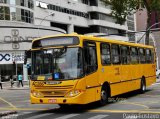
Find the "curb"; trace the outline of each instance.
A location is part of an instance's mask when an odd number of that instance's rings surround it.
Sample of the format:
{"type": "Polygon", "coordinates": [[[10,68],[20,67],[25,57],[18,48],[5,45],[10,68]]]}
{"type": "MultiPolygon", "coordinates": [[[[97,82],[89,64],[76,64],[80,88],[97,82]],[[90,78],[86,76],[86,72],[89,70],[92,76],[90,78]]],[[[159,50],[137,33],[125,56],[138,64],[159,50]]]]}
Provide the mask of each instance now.
{"type": "MultiPolygon", "coordinates": [[[[15,88],[6,87],[2,89],[2,91],[5,90],[29,90],[31,88],[27,87],[21,88],[13,87],[15,88]]],[[[0,90],[1,90],[1,89],[0,88],[0,90]]]]}
{"type": "Polygon", "coordinates": [[[3,111],[5,112],[0,112],[0,117],[5,116],[12,114],[16,114],[18,112],[16,111],[3,111]]]}
{"type": "Polygon", "coordinates": [[[27,90],[31,88],[27,86],[23,87],[7,87],[4,89],[11,90],[27,90]]]}
{"type": "Polygon", "coordinates": [[[29,90],[29,88],[8,88],[5,90],[29,90]]]}

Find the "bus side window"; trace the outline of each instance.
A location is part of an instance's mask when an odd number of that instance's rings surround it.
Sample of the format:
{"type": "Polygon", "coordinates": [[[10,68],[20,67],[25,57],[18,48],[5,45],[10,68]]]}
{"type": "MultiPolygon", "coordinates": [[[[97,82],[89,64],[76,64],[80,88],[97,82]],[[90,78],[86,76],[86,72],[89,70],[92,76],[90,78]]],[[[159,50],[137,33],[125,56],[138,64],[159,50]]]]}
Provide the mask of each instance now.
{"type": "Polygon", "coordinates": [[[150,49],[146,49],[146,62],[148,63],[152,63],[152,57],[151,50],[150,49]]]}
{"type": "Polygon", "coordinates": [[[103,65],[107,65],[111,64],[111,56],[110,49],[110,45],[106,43],[102,43],[100,47],[102,48],[100,48],[101,50],[101,61],[103,65]]]}
{"type": "Polygon", "coordinates": [[[138,64],[139,63],[139,59],[138,52],[136,47],[131,47],[131,51],[130,49],[131,55],[131,64],[138,64]]]}
{"type": "Polygon", "coordinates": [[[130,58],[129,47],[125,46],[121,46],[121,60],[122,64],[129,64],[130,62],[130,58]]]}
{"type": "Polygon", "coordinates": [[[94,42],[88,41],[84,41],[84,65],[86,74],[89,74],[96,71],[98,67],[97,62],[97,58],[96,47],[96,43],[94,42]]]}
{"type": "Polygon", "coordinates": [[[121,63],[120,58],[120,50],[118,45],[112,45],[111,47],[112,61],[113,64],[120,64],[121,63]]]}
{"type": "Polygon", "coordinates": [[[156,58],[155,55],[156,55],[153,48],[152,50],[151,48],[151,51],[152,63],[156,62],[156,58]]]}
{"type": "Polygon", "coordinates": [[[146,51],[142,48],[139,48],[139,53],[140,63],[144,64],[145,62],[146,64],[145,52],[146,51]]]}

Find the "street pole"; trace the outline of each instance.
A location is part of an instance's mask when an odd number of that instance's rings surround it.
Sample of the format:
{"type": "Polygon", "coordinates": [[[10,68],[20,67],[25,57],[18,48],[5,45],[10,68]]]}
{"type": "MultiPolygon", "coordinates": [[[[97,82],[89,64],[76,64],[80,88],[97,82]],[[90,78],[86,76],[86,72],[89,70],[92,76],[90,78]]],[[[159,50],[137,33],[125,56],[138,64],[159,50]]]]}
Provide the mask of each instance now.
{"type": "Polygon", "coordinates": [[[17,61],[15,62],[16,64],[16,78],[17,76],[17,61]]]}
{"type": "Polygon", "coordinates": [[[49,16],[54,16],[54,13],[52,13],[44,17],[41,21],[38,26],[38,37],[40,37],[39,32],[40,26],[45,19],[49,16]]]}
{"type": "Polygon", "coordinates": [[[17,73],[18,75],[17,70],[17,53],[15,51],[15,57],[14,58],[16,69],[16,81],[18,81],[17,78],[17,73]]]}
{"type": "Polygon", "coordinates": [[[160,22],[156,22],[158,23],[155,23],[149,27],[139,40],[136,42],[139,43],[146,34],[146,32],[150,31],[151,28],[156,25],[160,24],[160,22]]]}

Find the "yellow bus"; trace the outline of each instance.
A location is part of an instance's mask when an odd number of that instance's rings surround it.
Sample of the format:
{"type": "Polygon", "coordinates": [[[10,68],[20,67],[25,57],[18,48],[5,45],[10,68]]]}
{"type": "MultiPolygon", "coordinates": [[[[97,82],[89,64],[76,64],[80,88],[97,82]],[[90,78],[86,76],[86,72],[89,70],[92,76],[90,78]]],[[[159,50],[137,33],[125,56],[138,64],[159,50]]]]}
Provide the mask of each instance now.
{"type": "Polygon", "coordinates": [[[108,102],[108,98],[114,96],[135,90],[138,90],[143,93],[146,89],[146,87],[152,85],[156,80],[156,70],[155,51],[153,46],[132,43],[104,38],[74,34],[63,34],[65,35],[50,36],[37,39],[33,40],[32,44],[31,53],[31,61],[32,67],[30,85],[30,96],[32,104],[58,104],[61,106],[76,104],[87,104],[93,102],[99,102],[99,104],[104,105],[108,102]]]}

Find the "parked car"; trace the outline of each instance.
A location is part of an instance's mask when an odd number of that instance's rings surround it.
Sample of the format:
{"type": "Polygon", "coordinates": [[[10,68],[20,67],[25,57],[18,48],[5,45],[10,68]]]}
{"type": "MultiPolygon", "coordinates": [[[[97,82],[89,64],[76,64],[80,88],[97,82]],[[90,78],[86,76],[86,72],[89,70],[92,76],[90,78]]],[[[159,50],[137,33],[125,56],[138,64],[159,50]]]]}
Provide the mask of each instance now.
{"type": "Polygon", "coordinates": [[[160,69],[156,69],[156,76],[159,80],[160,76],[160,69]]]}

